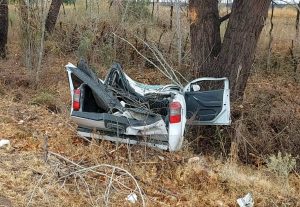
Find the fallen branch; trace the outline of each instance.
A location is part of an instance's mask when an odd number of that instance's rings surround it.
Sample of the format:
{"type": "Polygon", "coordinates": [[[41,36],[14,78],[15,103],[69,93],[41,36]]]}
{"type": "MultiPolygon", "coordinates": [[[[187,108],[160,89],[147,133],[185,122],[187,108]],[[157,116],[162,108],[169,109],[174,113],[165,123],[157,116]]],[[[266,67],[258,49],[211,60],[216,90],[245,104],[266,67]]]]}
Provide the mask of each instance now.
{"type": "Polygon", "coordinates": [[[104,200],[106,205],[108,205],[110,190],[110,188],[114,185],[111,183],[116,182],[121,185],[127,189],[137,193],[139,194],[142,201],[142,206],[146,206],[144,197],[143,192],[139,185],[137,181],[131,173],[124,169],[119,167],[107,164],[101,164],[89,167],[84,167],[69,159],[61,155],[54,152],[49,151],[49,155],[52,155],[58,158],[63,160],[68,163],[69,163],[81,169],[77,170],[76,170],[60,178],[61,179],[65,178],[65,179],[73,175],[85,174],[89,172],[95,173],[95,174],[107,177],[110,181],[106,189],[104,196],[105,200],[104,200]],[[122,176],[126,175],[127,176],[132,180],[135,185],[136,189],[132,189],[121,182],[114,177],[117,173],[117,171],[121,172],[122,174],[121,173],[122,176]],[[96,170],[100,168],[108,169],[112,170],[111,176],[106,173],[100,172],[96,170]]]}
{"type": "Polygon", "coordinates": [[[33,190],[32,191],[31,195],[28,202],[27,203],[26,207],[28,207],[30,204],[32,200],[34,195],[37,188],[41,182],[45,174],[41,175],[41,176],[38,181],[33,190]]]}

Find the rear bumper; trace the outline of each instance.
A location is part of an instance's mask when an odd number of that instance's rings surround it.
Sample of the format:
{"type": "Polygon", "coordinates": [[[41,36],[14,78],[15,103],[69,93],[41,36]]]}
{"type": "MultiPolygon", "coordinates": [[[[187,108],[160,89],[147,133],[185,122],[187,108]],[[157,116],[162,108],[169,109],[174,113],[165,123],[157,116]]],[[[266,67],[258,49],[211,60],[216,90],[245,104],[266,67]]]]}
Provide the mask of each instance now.
{"type": "Polygon", "coordinates": [[[90,138],[97,139],[105,140],[119,143],[136,145],[140,145],[145,146],[152,147],[164,150],[168,150],[169,148],[168,142],[164,142],[153,139],[146,140],[142,140],[132,137],[118,137],[106,135],[102,135],[95,133],[90,132],[86,132],[78,130],[78,134],[81,136],[90,138]]]}

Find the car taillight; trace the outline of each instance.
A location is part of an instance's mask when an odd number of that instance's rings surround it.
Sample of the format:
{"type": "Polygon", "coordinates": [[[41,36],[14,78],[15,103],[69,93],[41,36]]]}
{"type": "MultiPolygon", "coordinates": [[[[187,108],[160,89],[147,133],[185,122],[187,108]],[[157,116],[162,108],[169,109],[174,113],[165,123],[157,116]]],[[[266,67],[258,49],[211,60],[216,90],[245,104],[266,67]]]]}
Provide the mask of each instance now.
{"type": "Polygon", "coordinates": [[[180,103],[178,102],[172,102],[172,104],[171,102],[169,106],[170,110],[170,115],[169,119],[170,123],[177,123],[181,122],[181,110],[182,108],[180,103]]]}
{"type": "Polygon", "coordinates": [[[81,93],[80,89],[75,89],[73,93],[73,109],[74,111],[78,111],[80,108],[80,99],[81,93]]]}

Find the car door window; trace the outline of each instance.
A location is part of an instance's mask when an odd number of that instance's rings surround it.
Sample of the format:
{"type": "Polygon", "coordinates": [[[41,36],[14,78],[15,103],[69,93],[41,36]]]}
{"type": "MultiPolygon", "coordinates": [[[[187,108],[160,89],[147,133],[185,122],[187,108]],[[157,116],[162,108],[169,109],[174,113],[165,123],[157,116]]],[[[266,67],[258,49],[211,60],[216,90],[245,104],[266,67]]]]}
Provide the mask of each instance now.
{"type": "Polygon", "coordinates": [[[190,83],[184,88],[187,114],[186,115],[188,121],[187,123],[198,125],[213,125],[230,124],[230,113],[229,90],[229,86],[227,78],[201,78],[195,80],[190,83]]]}

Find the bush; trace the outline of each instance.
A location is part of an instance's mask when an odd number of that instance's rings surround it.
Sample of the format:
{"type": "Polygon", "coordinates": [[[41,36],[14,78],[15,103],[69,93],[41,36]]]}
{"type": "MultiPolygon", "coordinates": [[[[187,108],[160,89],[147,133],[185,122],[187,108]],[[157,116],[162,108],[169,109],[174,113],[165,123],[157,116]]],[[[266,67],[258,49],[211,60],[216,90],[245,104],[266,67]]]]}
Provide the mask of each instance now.
{"type": "Polygon", "coordinates": [[[146,19],[150,17],[151,15],[148,7],[150,3],[150,1],[148,0],[139,0],[135,1],[131,1],[127,2],[127,0],[124,4],[126,5],[128,2],[128,6],[127,11],[125,9],[124,12],[126,12],[126,19],[130,21],[133,21],[141,19],[146,19]]]}
{"type": "Polygon", "coordinates": [[[80,43],[78,49],[78,56],[80,57],[84,57],[85,59],[89,59],[88,56],[89,58],[92,48],[92,43],[94,38],[94,34],[93,36],[92,32],[86,31],[83,35],[80,41],[80,43]]]}
{"type": "Polygon", "coordinates": [[[277,155],[271,155],[269,159],[267,161],[267,165],[270,170],[274,172],[279,176],[283,178],[287,179],[290,173],[295,169],[296,165],[296,160],[291,154],[287,154],[287,153],[284,155],[279,151],[277,155]]]}
{"type": "Polygon", "coordinates": [[[68,5],[71,4],[75,4],[76,2],[76,0],[65,0],[62,2],[68,5]]]}
{"type": "Polygon", "coordinates": [[[267,165],[268,169],[275,173],[280,179],[280,183],[281,181],[284,188],[285,186],[288,191],[289,187],[289,175],[295,168],[296,170],[296,158],[292,157],[292,155],[287,153],[284,155],[279,151],[277,155],[271,155],[267,161],[267,165]]]}
{"type": "Polygon", "coordinates": [[[60,112],[60,110],[57,106],[56,98],[55,97],[52,93],[45,91],[38,93],[30,102],[30,104],[35,105],[41,105],[46,106],[48,110],[55,112],[60,112]]]}

